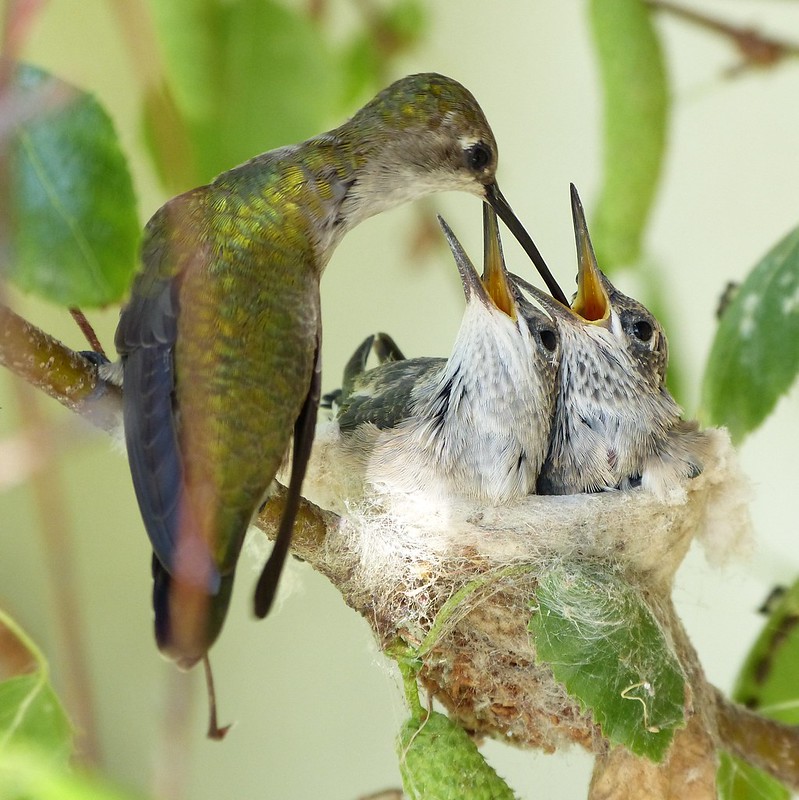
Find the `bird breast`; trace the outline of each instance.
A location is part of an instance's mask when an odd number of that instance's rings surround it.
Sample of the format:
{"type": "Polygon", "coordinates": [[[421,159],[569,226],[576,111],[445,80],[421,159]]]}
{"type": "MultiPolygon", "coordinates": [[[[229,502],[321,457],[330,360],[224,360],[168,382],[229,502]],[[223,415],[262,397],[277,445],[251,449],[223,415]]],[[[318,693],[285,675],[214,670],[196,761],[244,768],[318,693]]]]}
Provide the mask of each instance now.
{"type": "Polygon", "coordinates": [[[526,324],[494,309],[478,308],[473,301],[465,316],[453,352],[444,369],[435,379],[418,388],[413,414],[397,427],[380,433],[367,470],[368,481],[389,491],[424,492],[477,499],[492,503],[505,503],[531,493],[544,456],[552,410],[551,394],[544,389],[547,380],[538,361],[537,348],[526,324]]]}

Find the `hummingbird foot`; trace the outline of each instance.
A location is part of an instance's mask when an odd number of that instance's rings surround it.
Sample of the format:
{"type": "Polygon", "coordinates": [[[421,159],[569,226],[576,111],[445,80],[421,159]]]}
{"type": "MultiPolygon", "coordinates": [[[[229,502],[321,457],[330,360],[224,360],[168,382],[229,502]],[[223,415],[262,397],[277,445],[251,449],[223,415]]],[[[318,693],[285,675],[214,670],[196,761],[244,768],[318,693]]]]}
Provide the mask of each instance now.
{"type": "Polygon", "coordinates": [[[206,653],[202,659],[204,669],[209,707],[209,723],[207,733],[207,738],[214,741],[222,741],[226,736],[233,724],[231,723],[221,727],[218,724],[216,695],[213,674],[209,658],[206,653]]]}
{"type": "Polygon", "coordinates": [[[109,364],[111,363],[105,354],[92,350],[87,351],[78,351],[78,354],[90,363],[98,367],[109,364]]]}

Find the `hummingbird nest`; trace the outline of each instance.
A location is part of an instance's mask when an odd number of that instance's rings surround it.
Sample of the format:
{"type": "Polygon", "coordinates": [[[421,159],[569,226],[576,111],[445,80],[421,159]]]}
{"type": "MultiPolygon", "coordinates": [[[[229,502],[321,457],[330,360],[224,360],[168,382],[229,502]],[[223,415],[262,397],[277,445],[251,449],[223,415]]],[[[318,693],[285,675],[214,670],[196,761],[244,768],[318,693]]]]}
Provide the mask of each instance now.
{"type": "Polygon", "coordinates": [[[421,682],[467,730],[550,752],[574,741],[597,753],[607,747],[597,725],[556,680],[547,666],[536,663],[535,644],[526,628],[535,598],[537,573],[553,565],[595,560],[612,566],[642,597],[672,642],[688,679],[687,718],[711,703],[698,663],[670,602],[673,578],[694,537],[700,539],[711,562],[720,563],[749,546],[749,484],[742,475],[726,430],[707,429],[708,456],[702,473],[675,486],[664,498],[642,489],[562,496],[529,496],[515,504],[495,507],[415,493],[405,495],[389,494],[365,485],[362,470],[349,460],[334,423],[320,425],[303,492],[308,499],[327,511],[316,513],[316,526],[323,519],[324,531],[309,548],[306,522],[301,514],[295,538],[295,552],[332,579],[350,605],[368,619],[384,649],[402,640],[422,657],[421,682]]]}

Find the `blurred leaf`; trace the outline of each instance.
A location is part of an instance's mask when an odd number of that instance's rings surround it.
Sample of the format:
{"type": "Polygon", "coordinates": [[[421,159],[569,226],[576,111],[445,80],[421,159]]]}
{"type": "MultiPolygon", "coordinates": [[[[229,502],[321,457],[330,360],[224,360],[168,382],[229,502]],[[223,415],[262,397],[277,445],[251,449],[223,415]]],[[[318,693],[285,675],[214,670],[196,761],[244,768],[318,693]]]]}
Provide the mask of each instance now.
{"type": "Polygon", "coordinates": [[[127,288],[137,261],[139,230],[132,184],[111,120],[92,96],[31,66],[19,65],[13,75],[6,107],[11,110],[3,125],[7,130],[0,142],[8,178],[6,197],[9,230],[8,275],[21,289],[33,292],[62,305],[99,306],[118,301],[127,288]]]}
{"type": "Polygon", "coordinates": [[[419,0],[400,0],[390,7],[386,14],[386,26],[391,30],[396,41],[398,49],[406,49],[418,43],[426,27],[426,8],[419,0]]]}
{"type": "Polygon", "coordinates": [[[66,763],[72,750],[71,727],[63,709],[45,674],[40,672],[33,675],[18,676],[0,683],[0,752],[9,746],[32,742],[51,755],[54,760],[66,763]]]}
{"type": "Polygon", "coordinates": [[[769,775],[739,759],[733,757],[723,751],[720,756],[720,762],[717,778],[717,786],[719,794],[719,800],[790,800],[791,792],[769,775]]]}
{"type": "Polygon", "coordinates": [[[418,717],[414,715],[403,725],[398,742],[401,775],[406,794],[410,800],[450,800],[456,797],[460,800],[513,800],[514,795],[506,783],[485,760],[474,742],[462,728],[443,714],[431,710],[429,716],[418,717]]]}
{"type": "Polygon", "coordinates": [[[776,245],[752,271],[724,312],[717,330],[705,375],[703,391],[703,406],[711,422],[728,426],[734,440],[740,442],[744,436],[759,426],[773,409],[779,397],[791,387],[799,370],[799,227],[776,245]]]}
{"type": "Polygon", "coordinates": [[[359,32],[346,48],[343,61],[345,83],[343,90],[343,100],[346,105],[353,105],[358,102],[373,89],[381,71],[381,65],[380,56],[373,37],[367,32],[359,32]]]}
{"type": "Polygon", "coordinates": [[[0,796],[5,800],[121,800],[130,799],[130,795],[123,795],[98,781],[84,776],[77,776],[65,770],[57,769],[39,751],[24,749],[12,749],[3,753],[0,763],[0,796]]]}
{"type": "Polygon", "coordinates": [[[342,97],[344,109],[351,109],[353,105],[365,100],[388,83],[389,68],[392,60],[405,53],[418,43],[426,28],[426,10],[419,0],[399,0],[385,10],[373,4],[361,4],[364,25],[357,30],[352,40],[344,51],[343,64],[344,84],[342,97]]]}
{"type": "Polygon", "coordinates": [[[733,694],[735,700],[773,719],[792,725],[799,725],[799,683],[796,678],[799,673],[799,581],[796,581],[777,601],[763,629],[748,654],[737,679],[733,694]]]}
{"type": "Polygon", "coordinates": [[[530,618],[529,629],[533,635],[538,659],[550,666],[557,680],[590,711],[611,743],[623,745],[636,754],[658,762],[664,757],[677,728],[684,726],[684,695],[685,679],[678,661],[661,629],[640,596],[621,576],[600,564],[556,564],[541,575],[537,592],[538,611],[530,618]]]}
{"type": "Polygon", "coordinates": [[[72,749],[72,732],[70,723],[50,683],[47,665],[41,653],[11,619],[0,611],[0,624],[17,638],[18,642],[28,651],[37,668],[30,674],[18,675],[0,682],[0,753],[5,761],[5,751],[14,747],[37,747],[54,762],[66,764],[72,749]]]}
{"type": "Polygon", "coordinates": [[[661,46],[653,26],[649,8],[640,0],[591,0],[590,13],[600,75],[604,91],[604,184],[593,223],[592,235],[599,262],[607,272],[634,261],[639,257],[645,226],[656,191],[665,149],[669,107],[667,76],[661,46]]]}
{"type": "MultiPolygon", "coordinates": [[[[769,718],[793,725],[799,724],[799,687],[795,678],[799,671],[799,581],[781,595],[770,612],[767,622],[745,659],[734,688],[733,699],[769,718]]],[[[723,800],[786,800],[792,795],[783,785],[762,771],[726,754],[721,761],[718,783],[723,800]]]]}
{"type": "MultiPolygon", "coordinates": [[[[219,173],[271,148],[300,141],[323,130],[332,120],[341,92],[342,68],[315,25],[301,10],[292,10],[273,0],[150,0],[166,60],[169,91],[186,122],[196,170],[194,182],[206,182],[219,173]]],[[[172,175],[164,138],[150,135],[155,159],[163,175],[172,175]]],[[[150,102],[146,109],[146,124],[151,134],[158,129],[160,120],[151,118],[160,105],[150,102]]]]}

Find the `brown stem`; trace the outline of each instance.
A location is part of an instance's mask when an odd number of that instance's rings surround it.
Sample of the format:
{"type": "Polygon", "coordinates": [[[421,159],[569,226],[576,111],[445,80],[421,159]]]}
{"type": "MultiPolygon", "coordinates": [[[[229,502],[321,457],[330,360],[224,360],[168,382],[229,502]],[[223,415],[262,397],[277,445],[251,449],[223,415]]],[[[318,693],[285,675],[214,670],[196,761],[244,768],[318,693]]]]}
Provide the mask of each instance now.
{"type": "Polygon", "coordinates": [[[121,390],[117,387],[99,380],[96,366],[57,340],[26,321],[5,305],[0,304],[0,363],[23,380],[57,400],[72,411],[86,418],[93,424],[109,432],[119,428],[121,417],[121,390]]]}
{"type": "Polygon", "coordinates": [[[703,727],[698,717],[692,717],[686,728],[677,732],[666,760],[661,765],[638,758],[624,748],[618,747],[598,756],[590,786],[588,800],[687,800],[715,800],[717,796],[715,782],[716,763],[714,743],[703,727]]]}
{"type": "Polygon", "coordinates": [[[673,3],[668,0],[645,0],[650,7],[664,11],[691,23],[717,33],[731,40],[743,57],[746,66],[771,67],[789,55],[799,55],[799,46],[794,43],[779,40],[765,35],[753,29],[741,27],[673,3]]]}
{"type": "Polygon", "coordinates": [[[71,315],[80,329],[87,341],[91,349],[102,356],[107,357],[105,352],[93,327],[84,314],[78,307],[71,307],[69,310],[71,315]]]}
{"type": "Polygon", "coordinates": [[[791,726],[768,719],[726,698],[719,690],[715,690],[716,714],[721,743],[730,753],[765,771],[795,791],[799,791],[799,726],[791,726]]]}

